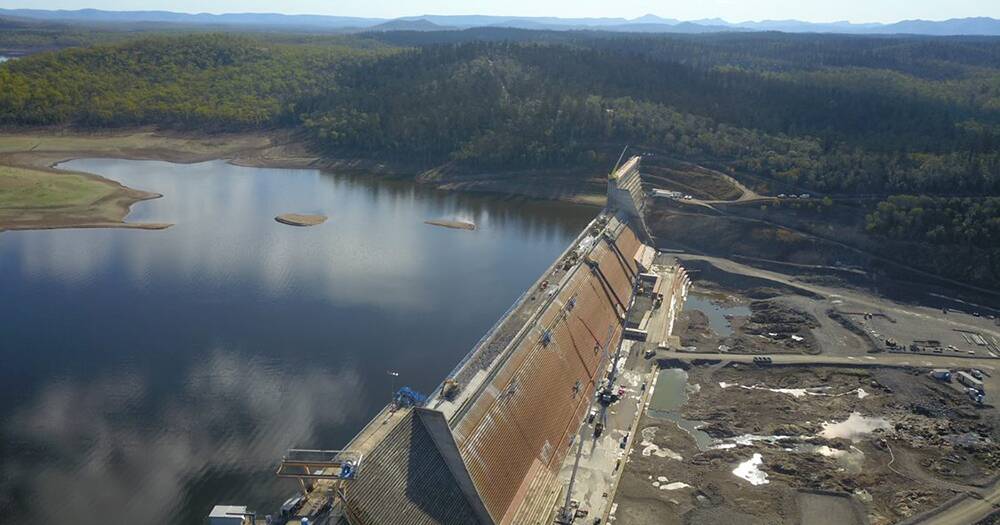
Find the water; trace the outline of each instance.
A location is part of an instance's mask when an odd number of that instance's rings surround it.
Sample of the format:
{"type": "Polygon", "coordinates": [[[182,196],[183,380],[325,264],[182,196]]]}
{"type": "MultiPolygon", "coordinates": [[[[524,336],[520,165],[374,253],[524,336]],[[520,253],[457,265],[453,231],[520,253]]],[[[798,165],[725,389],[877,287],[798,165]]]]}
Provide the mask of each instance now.
{"type": "Polygon", "coordinates": [[[273,512],[298,484],[272,476],[277,461],[287,447],[338,448],[404,384],[429,393],[520,293],[554,260],[597,211],[593,208],[437,192],[403,184],[337,176],[316,171],[246,168],[215,162],[188,165],[118,160],[78,160],[62,167],[105,175],[133,187],[165,194],[164,198],[138,204],[128,220],[176,223],[164,231],[94,229],[0,233],[0,506],[6,523],[61,522],[71,515],[75,523],[170,523],[201,523],[213,503],[246,504],[263,513],[273,512]],[[272,217],[285,212],[322,213],[330,217],[323,225],[301,229],[276,223],[272,217]],[[480,228],[472,232],[427,226],[423,220],[443,217],[470,217],[480,228]]]}
{"type": "Polygon", "coordinates": [[[832,439],[839,438],[857,441],[877,430],[890,428],[890,424],[885,418],[868,416],[864,416],[857,412],[853,412],[846,420],[839,422],[824,422],[820,434],[823,438],[832,439]]]}
{"type": "Polygon", "coordinates": [[[713,438],[699,428],[705,422],[687,420],[682,417],[680,409],[687,401],[688,376],[686,371],[680,369],[668,368],[659,371],[651,398],[648,412],[651,416],[672,421],[689,434],[694,439],[699,450],[708,450],[714,442],[713,438]]]}
{"type": "Polygon", "coordinates": [[[708,296],[703,296],[695,294],[689,294],[685,303],[685,309],[702,311],[708,318],[709,324],[713,331],[721,336],[727,336],[732,334],[733,330],[730,322],[726,316],[737,317],[744,317],[752,315],[749,307],[741,305],[728,307],[717,304],[711,301],[708,296]]]}
{"type": "Polygon", "coordinates": [[[769,483],[766,472],[760,469],[763,464],[763,459],[761,453],[754,453],[751,458],[739,464],[732,472],[736,476],[741,478],[749,482],[755,486],[769,483]]]}

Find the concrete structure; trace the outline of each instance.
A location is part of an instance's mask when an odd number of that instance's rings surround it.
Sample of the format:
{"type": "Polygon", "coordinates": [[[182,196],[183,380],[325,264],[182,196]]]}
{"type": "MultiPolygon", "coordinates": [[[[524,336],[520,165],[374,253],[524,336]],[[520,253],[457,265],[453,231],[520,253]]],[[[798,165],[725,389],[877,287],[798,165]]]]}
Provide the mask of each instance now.
{"type": "Polygon", "coordinates": [[[643,243],[650,244],[652,239],[644,220],[644,216],[646,209],[646,202],[642,189],[639,169],[642,157],[636,156],[630,159],[608,177],[607,208],[623,214],[636,230],[636,234],[643,243]]]}
{"type": "MultiPolygon", "coordinates": [[[[513,524],[548,523],[562,489],[558,476],[571,444],[594,399],[596,389],[625,332],[626,315],[633,300],[641,272],[649,270],[656,252],[642,242],[650,238],[642,216],[645,206],[638,173],[640,158],[635,156],[609,177],[608,208],[595,218],[556,261],[475,346],[420,407],[386,407],[340,452],[361,459],[352,479],[318,479],[308,498],[333,497],[344,520],[353,525],[400,524],[513,524]]],[[[674,297],[667,310],[673,313],[674,297]]]]}
{"type": "Polygon", "coordinates": [[[208,521],[208,525],[242,525],[249,522],[249,513],[246,506],[220,505],[216,505],[209,514],[208,521]]]}

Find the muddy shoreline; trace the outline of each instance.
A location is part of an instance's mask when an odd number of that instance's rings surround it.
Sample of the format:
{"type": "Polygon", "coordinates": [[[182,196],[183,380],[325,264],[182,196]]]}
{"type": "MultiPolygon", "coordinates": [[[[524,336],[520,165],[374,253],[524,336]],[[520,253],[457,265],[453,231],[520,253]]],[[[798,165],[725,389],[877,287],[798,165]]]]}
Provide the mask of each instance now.
{"type": "MultiPolygon", "coordinates": [[[[598,176],[586,178],[575,170],[519,171],[487,173],[468,173],[447,165],[428,169],[367,159],[343,159],[324,157],[309,151],[303,141],[290,132],[244,133],[202,135],[189,133],[179,134],[148,129],[103,133],[55,132],[48,130],[0,130],[0,165],[34,169],[58,173],[69,172],[56,167],[61,163],[84,158],[112,158],[130,160],[154,160],[185,164],[221,160],[240,166],[282,169],[317,169],[355,176],[367,176],[406,180],[440,190],[488,193],[503,196],[562,201],[597,206],[604,206],[604,179],[598,176]]],[[[94,220],[78,217],[69,218],[55,213],[40,220],[8,224],[0,223],[0,230],[115,227],[161,229],[170,225],[152,224],[133,224],[124,222],[133,204],[162,195],[126,187],[98,174],[74,172],[96,181],[116,186],[114,195],[121,213],[117,221],[94,220]]]]}

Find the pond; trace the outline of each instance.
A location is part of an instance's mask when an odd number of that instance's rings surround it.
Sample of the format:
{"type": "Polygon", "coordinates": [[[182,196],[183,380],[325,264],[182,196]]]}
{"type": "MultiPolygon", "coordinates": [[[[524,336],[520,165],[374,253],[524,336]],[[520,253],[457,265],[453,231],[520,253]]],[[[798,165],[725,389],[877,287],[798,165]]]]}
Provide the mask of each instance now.
{"type": "Polygon", "coordinates": [[[692,293],[688,295],[684,308],[686,310],[698,310],[705,314],[708,318],[711,329],[717,334],[724,337],[732,334],[733,332],[729,317],[743,317],[750,316],[751,312],[749,307],[741,305],[731,306],[723,306],[711,300],[709,296],[700,295],[692,293]]]}
{"type": "Polygon", "coordinates": [[[134,188],[161,193],[165,197],[136,204],[128,221],[174,223],[163,231],[108,229],[7,232],[0,234],[0,360],[0,506],[11,523],[47,522],[106,523],[109,516],[122,523],[201,523],[213,504],[244,504],[268,514],[298,488],[294,482],[273,477],[275,464],[288,447],[339,448],[390,399],[391,391],[405,384],[427,394],[524,290],[555,259],[598,210],[566,204],[438,192],[409,184],[305,170],[243,168],[220,161],[186,165],[147,161],[92,159],[68,162],[63,168],[100,174],[134,188]],[[273,217],[288,212],[324,214],[330,218],[321,225],[304,228],[278,224],[273,217]],[[442,218],[475,222],[476,231],[434,227],[423,221],[442,218]]]}
{"type": "Polygon", "coordinates": [[[698,428],[705,423],[698,421],[684,419],[681,414],[681,408],[688,400],[688,375],[685,370],[673,368],[659,370],[651,398],[648,412],[650,416],[671,421],[691,436],[700,450],[708,450],[714,442],[713,438],[698,428]]]}

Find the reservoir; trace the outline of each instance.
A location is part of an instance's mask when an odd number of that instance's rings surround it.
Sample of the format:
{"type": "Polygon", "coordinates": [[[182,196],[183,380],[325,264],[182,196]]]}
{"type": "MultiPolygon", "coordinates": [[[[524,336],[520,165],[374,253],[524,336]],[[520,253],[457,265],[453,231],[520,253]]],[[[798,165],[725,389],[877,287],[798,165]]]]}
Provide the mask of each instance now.
{"type": "Polygon", "coordinates": [[[0,232],[0,507],[11,524],[42,520],[57,524],[70,515],[78,523],[201,523],[213,504],[245,504],[269,514],[298,489],[296,482],[274,478],[275,467],[286,448],[339,448],[405,384],[428,394],[597,213],[597,208],[483,195],[444,193],[404,183],[320,172],[240,167],[218,161],[186,165],[149,161],[86,159],[64,163],[61,168],[94,173],[165,197],[136,204],[127,221],[174,223],[166,230],[95,229],[0,232]],[[286,226],[273,219],[283,213],[322,214],[328,221],[311,227],[286,226]],[[475,223],[474,231],[424,224],[427,219],[475,223]]]}

